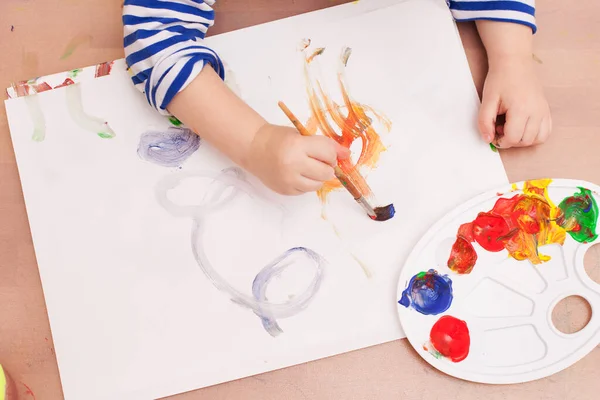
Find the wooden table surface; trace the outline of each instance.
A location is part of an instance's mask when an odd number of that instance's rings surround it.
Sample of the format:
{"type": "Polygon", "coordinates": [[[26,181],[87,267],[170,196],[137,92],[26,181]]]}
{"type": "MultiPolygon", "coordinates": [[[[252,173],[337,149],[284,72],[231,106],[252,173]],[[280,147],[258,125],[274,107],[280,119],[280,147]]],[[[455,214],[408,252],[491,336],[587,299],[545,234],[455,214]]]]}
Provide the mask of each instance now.
{"type": "MultiPolygon", "coordinates": [[[[600,393],[600,352],[598,348],[573,366],[546,379],[519,385],[495,386],[469,383],[444,375],[428,365],[414,352],[406,340],[402,340],[177,396],[176,399],[243,399],[254,400],[347,399],[593,399],[600,393]]],[[[537,15],[539,30],[535,38],[535,61],[553,112],[554,132],[548,143],[539,147],[501,153],[510,181],[544,177],[581,179],[600,184],[600,0],[537,0],[537,15]]],[[[14,378],[21,399],[53,400],[63,398],[47,315],[4,107],[0,111],[0,362],[14,378]]],[[[0,0],[0,86],[4,88],[11,82],[94,64],[123,57],[121,15],[122,0],[0,0]]],[[[210,33],[215,34],[337,4],[344,0],[217,0],[217,23],[210,33]]],[[[486,69],[485,54],[472,24],[461,25],[460,30],[477,88],[481,88],[486,69]]],[[[556,311],[555,323],[574,330],[590,313],[579,300],[563,303],[556,311]]],[[[586,267],[591,276],[600,283],[600,245],[587,253],[586,267]]]]}

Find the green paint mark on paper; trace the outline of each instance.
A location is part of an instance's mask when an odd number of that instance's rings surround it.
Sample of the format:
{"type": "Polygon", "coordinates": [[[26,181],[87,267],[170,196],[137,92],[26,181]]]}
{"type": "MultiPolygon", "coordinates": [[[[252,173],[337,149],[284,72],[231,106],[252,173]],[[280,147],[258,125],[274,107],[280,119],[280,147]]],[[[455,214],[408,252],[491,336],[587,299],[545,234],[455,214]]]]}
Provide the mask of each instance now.
{"type": "Polygon", "coordinates": [[[38,142],[44,141],[46,134],[46,127],[45,118],[37,95],[32,95],[24,97],[25,101],[30,116],[33,123],[33,129],[32,140],[38,142]]]}
{"type": "Polygon", "coordinates": [[[170,123],[175,126],[178,127],[182,125],[182,122],[175,117],[174,116],[170,116],[169,119],[170,123]]]}
{"type": "Polygon", "coordinates": [[[598,236],[596,229],[598,218],[598,206],[590,190],[579,187],[580,192],[564,199],[558,206],[564,214],[558,218],[557,223],[565,229],[575,241],[582,243],[587,243],[596,240],[598,236]]]}
{"type": "Polygon", "coordinates": [[[112,132],[100,132],[97,134],[100,138],[107,139],[115,137],[115,134],[112,132]]]}
{"type": "Polygon", "coordinates": [[[69,85],[65,88],[67,104],[67,108],[74,123],[83,129],[98,135],[101,138],[107,139],[115,136],[115,132],[111,128],[108,123],[102,119],[85,112],[82,102],[80,84],[72,84],[74,85],[69,85]]]}

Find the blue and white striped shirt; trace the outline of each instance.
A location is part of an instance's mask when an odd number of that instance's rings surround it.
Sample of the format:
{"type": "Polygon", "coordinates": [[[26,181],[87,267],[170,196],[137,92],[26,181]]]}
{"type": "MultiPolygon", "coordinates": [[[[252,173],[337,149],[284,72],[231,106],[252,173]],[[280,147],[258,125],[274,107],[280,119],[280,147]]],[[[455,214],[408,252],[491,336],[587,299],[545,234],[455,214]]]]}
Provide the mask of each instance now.
{"type": "MultiPolygon", "coordinates": [[[[124,43],[126,62],[132,73],[132,81],[137,88],[144,93],[149,103],[162,114],[169,115],[166,109],[173,97],[187,86],[199,73],[207,63],[224,79],[224,67],[217,54],[203,44],[207,29],[214,24],[214,0],[125,0],[123,9],[124,43]]],[[[486,20],[505,21],[523,24],[532,28],[535,34],[535,0],[446,0],[456,21],[486,20]]]]}

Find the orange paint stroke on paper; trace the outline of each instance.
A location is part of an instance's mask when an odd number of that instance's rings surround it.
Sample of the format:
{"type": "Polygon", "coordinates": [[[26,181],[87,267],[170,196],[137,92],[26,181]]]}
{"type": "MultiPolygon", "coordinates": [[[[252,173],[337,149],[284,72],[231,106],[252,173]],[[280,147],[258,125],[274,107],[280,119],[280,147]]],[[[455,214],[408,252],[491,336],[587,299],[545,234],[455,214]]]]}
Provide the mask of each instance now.
{"type": "MultiPolygon", "coordinates": [[[[301,49],[304,54],[304,67],[307,91],[310,110],[310,118],[305,125],[311,134],[316,134],[317,130],[324,135],[333,139],[343,146],[349,149],[358,140],[361,144],[361,150],[357,160],[347,159],[338,161],[339,166],[367,199],[374,197],[359,170],[365,168],[372,169],[376,167],[381,153],[386,149],[381,139],[379,131],[387,133],[391,130],[391,121],[385,116],[367,105],[355,101],[350,94],[345,74],[346,67],[352,51],[349,47],[344,47],[339,58],[337,78],[342,101],[337,102],[326,91],[323,84],[314,71],[315,61],[325,52],[324,48],[309,50],[311,40],[304,40],[301,49]]],[[[342,187],[340,180],[334,179],[325,183],[318,193],[320,200],[325,203],[328,194],[332,191],[342,187]]]]}

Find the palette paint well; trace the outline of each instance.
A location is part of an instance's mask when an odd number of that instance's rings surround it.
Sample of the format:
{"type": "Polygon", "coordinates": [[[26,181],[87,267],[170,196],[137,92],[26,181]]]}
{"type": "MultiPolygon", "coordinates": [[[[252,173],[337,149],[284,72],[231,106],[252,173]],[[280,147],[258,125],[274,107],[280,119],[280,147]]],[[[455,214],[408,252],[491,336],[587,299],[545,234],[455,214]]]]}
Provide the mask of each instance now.
{"type": "Polygon", "coordinates": [[[397,298],[397,308],[402,326],[412,346],[430,364],[445,373],[469,381],[497,384],[519,383],[543,378],[569,367],[600,344],[600,320],[594,313],[600,305],[600,286],[586,274],[583,261],[586,251],[598,241],[597,221],[600,187],[584,181],[547,179],[523,182],[478,196],[446,215],[423,236],[408,258],[400,275],[397,298]],[[552,323],[552,311],[561,300],[572,295],[582,296],[592,307],[592,316],[587,326],[574,334],[561,333],[552,323]]]}

